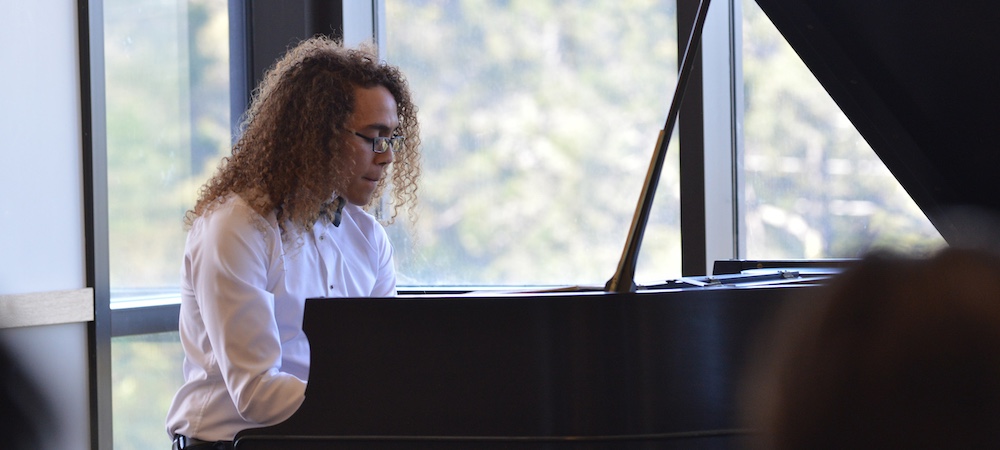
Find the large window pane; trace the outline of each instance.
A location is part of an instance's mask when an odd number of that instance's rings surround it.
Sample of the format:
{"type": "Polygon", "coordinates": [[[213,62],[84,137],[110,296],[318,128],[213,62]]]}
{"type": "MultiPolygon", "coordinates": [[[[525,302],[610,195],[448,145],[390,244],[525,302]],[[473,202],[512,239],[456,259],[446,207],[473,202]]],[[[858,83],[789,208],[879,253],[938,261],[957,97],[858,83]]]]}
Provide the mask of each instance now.
{"type": "MultiPolygon", "coordinates": [[[[109,264],[112,307],[144,301],[177,301],[179,289],[179,273],[185,234],[183,227],[184,212],[193,205],[197,189],[229,148],[228,16],[226,0],[104,0],[104,8],[109,229],[109,264]]],[[[119,450],[161,448],[169,445],[163,421],[172,396],[182,381],[181,350],[176,333],[112,339],[112,380],[114,448],[119,450]]]]}
{"type": "MultiPolygon", "coordinates": [[[[393,226],[401,284],[428,285],[603,284],[615,271],[659,130],[663,126],[676,79],[677,61],[675,7],[672,2],[626,1],[474,1],[387,0],[385,58],[405,70],[420,111],[425,167],[421,189],[421,214],[412,243],[393,226]]],[[[637,282],[678,274],[680,266],[677,151],[671,150],[639,261],[637,282]]]]}
{"type": "Polygon", "coordinates": [[[113,420],[114,446],[115,450],[134,450],[163,449],[169,447],[169,439],[164,425],[166,413],[174,394],[182,385],[181,366],[184,357],[177,332],[115,338],[112,341],[112,358],[114,362],[112,400],[114,415],[113,420]]]}
{"type": "Polygon", "coordinates": [[[855,257],[872,248],[890,248],[907,251],[928,251],[944,245],[943,239],[767,18],[753,0],[743,0],[743,60],[745,95],[744,145],[742,183],[745,200],[746,257],[760,259],[855,257]]]}
{"type": "Polygon", "coordinates": [[[229,146],[228,33],[227,4],[225,0],[104,0],[106,81],[110,279],[113,301],[126,300],[157,291],[177,292],[184,233],[182,221],[185,211],[193,205],[197,189],[229,146]]]}

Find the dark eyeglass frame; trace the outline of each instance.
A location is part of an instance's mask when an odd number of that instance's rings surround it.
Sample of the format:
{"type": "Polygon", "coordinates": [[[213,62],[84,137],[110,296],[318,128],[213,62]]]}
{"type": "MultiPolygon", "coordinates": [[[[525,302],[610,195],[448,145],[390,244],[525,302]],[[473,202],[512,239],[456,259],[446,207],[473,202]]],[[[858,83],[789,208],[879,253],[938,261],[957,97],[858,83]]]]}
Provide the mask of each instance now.
{"type": "Polygon", "coordinates": [[[373,153],[384,153],[388,150],[391,150],[395,154],[401,146],[406,137],[397,135],[388,137],[379,136],[375,137],[369,137],[356,131],[350,130],[357,136],[362,138],[371,143],[373,153]]]}

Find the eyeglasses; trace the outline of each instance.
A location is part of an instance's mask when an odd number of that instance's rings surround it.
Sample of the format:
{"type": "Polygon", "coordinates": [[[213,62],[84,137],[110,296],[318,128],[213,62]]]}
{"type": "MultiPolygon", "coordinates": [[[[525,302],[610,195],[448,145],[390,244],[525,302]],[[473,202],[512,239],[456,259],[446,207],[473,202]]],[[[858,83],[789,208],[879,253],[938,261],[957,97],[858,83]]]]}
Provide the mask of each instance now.
{"type": "Polygon", "coordinates": [[[372,138],[352,130],[355,135],[364,139],[372,143],[372,151],[376,153],[383,153],[390,150],[394,153],[401,149],[405,136],[397,136],[385,137],[379,136],[372,138]]]}

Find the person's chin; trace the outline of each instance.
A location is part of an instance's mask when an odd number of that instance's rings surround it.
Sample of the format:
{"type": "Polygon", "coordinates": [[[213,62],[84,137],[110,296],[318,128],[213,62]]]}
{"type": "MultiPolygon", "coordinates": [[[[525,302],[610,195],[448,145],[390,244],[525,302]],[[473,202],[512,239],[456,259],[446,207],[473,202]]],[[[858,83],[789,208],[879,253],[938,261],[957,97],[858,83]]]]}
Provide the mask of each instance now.
{"type": "Polygon", "coordinates": [[[345,197],[348,203],[359,206],[366,206],[371,200],[373,192],[358,193],[356,192],[354,193],[348,193],[345,197]]]}
{"type": "Polygon", "coordinates": [[[377,187],[377,182],[365,179],[363,182],[355,183],[350,187],[354,188],[348,190],[345,196],[348,202],[360,206],[366,206],[371,200],[377,187]]]}

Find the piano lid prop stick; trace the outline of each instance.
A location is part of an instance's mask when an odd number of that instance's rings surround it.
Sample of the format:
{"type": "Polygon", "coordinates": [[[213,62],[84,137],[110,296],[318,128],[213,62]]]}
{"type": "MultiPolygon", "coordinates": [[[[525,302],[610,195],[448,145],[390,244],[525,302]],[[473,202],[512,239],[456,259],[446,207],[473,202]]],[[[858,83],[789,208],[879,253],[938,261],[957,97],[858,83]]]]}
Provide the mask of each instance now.
{"type": "Polygon", "coordinates": [[[699,47],[710,0],[701,0],[695,18],[694,25],[687,41],[682,59],[674,94],[664,128],[660,130],[655,149],[645,180],[622,255],[616,272],[605,286],[605,292],[627,293],[636,291],[637,287],[634,281],[634,276],[638,253],[646,226],[673,129],[676,123],[680,107],[694,63],[693,55],[699,47]]]}

